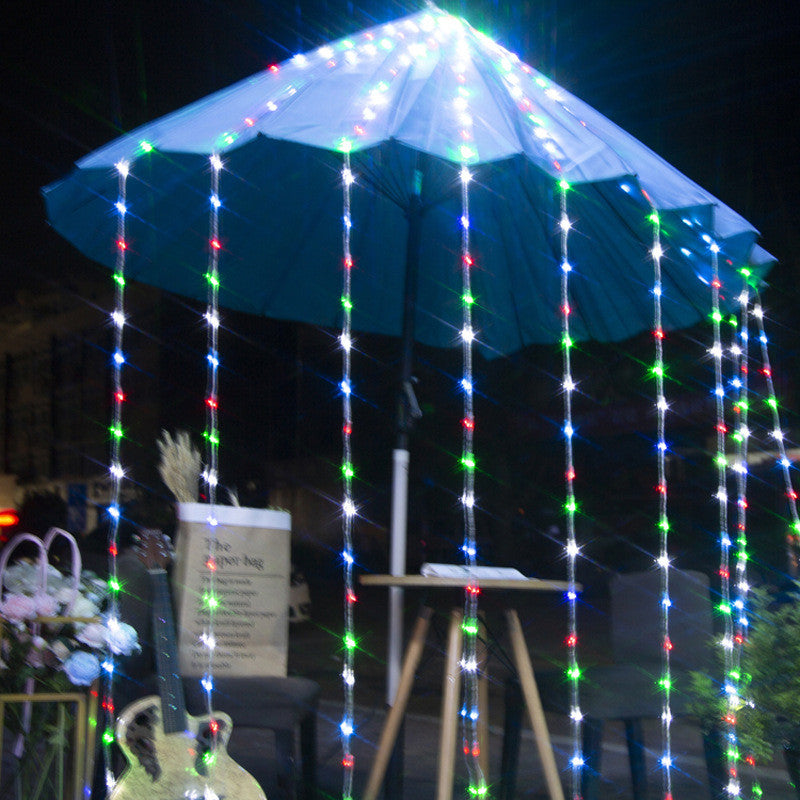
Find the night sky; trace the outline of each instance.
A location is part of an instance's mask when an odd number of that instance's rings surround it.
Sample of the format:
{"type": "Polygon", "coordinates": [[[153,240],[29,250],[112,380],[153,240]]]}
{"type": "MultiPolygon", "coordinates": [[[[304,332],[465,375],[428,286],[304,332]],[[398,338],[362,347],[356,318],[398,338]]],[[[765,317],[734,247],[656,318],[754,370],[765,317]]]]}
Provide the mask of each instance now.
{"type": "MultiPolygon", "coordinates": [[[[626,129],[747,218],[763,233],[762,244],[782,262],[770,280],[786,293],[797,273],[800,154],[796,108],[800,94],[800,20],[794,0],[705,0],[581,2],[577,0],[532,0],[510,3],[463,1],[441,3],[446,10],[458,13],[626,129]]],[[[47,227],[38,188],[66,174],[75,160],[122,133],[292,55],[337,37],[416,11],[423,4],[390,0],[298,0],[294,3],[269,0],[90,0],[63,2],[8,3],[4,12],[2,52],[2,192],[3,202],[0,273],[7,296],[16,287],[81,266],[81,259],[47,227]]]]}

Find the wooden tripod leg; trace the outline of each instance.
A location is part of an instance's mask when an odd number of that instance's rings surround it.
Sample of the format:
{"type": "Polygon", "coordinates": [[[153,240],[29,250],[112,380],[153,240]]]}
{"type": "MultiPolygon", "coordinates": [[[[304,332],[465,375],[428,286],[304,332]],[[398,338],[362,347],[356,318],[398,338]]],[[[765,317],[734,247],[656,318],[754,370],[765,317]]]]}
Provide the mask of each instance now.
{"type": "Polygon", "coordinates": [[[397,693],[384,724],[375,758],[370,771],[366,788],[363,796],[364,800],[375,800],[382,784],[388,764],[408,702],[416,669],[420,661],[433,611],[429,606],[423,606],[417,618],[403,662],[397,693]]]}
{"type": "Polygon", "coordinates": [[[449,629],[442,697],[441,726],[436,800],[452,800],[455,763],[455,753],[457,730],[457,719],[460,685],[460,672],[459,663],[461,656],[462,634],[462,614],[460,610],[454,609],[451,613],[449,629]]]}
{"type": "Polygon", "coordinates": [[[518,671],[520,682],[534,735],[548,790],[551,800],[565,800],[548,730],[532,666],[517,613],[512,609],[508,609],[506,615],[515,662],[518,671]]]}

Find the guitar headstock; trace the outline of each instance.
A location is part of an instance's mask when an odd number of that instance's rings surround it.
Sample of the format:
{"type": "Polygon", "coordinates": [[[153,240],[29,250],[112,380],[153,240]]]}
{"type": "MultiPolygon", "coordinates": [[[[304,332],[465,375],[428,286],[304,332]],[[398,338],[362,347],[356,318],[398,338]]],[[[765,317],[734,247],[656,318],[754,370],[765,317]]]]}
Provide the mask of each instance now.
{"type": "Polygon", "coordinates": [[[141,528],[138,533],[136,539],[135,551],[144,565],[149,570],[166,569],[173,556],[172,544],[169,538],[159,529],[141,528]]]}

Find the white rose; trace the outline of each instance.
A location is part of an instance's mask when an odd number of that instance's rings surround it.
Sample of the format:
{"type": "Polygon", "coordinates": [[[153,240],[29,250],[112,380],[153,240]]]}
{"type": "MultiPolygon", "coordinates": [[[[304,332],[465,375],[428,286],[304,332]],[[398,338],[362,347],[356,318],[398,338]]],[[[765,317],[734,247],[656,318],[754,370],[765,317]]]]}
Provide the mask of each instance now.
{"type": "Polygon", "coordinates": [[[0,604],[0,614],[5,618],[11,622],[22,622],[33,618],[37,616],[37,611],[36,604],[33,598],[22,594],[9,594],[0,604]]]}
{"type": "Polygon", "coordinates": [[[62,587],[57,590],[55,594],[55,598],[60,605],[65,605],[69,602],[73,595],[72,587],[62,587]]]}
{"type": "Polygon", "coordinates": [[[79,595],[76,599],[74,604],[70,612],[70,615],[76,617],[94,617],[98,615],[99,610],[96,604],[95,604],[87,598],[79,595]]]}
{"type": "Polygon", "coordinates": [[[42,616],[55,616],[57,613],[60,605],[56,599],[48,594],[39,591],[33,598],[35,603],[38,614],[42,616]]]}
{"type": "Polygon", "coordinates": [[[136,630],[129,624],[123,623],[118,620],[110,619],[106,631],[107,643],[114,654],[127,656],[133,652],[141,649],[138,643],[138,638],[136,630]]]}
{"type": "Polygon", "coordinates": [[[76,636],[77,640],[90,647],[96,649],[102,649],[106,643],[106,629],[102,624],[96,623],[91,623],[84,626],[80,632],[76,636]]]}
{"type": "Polygon", "coordinates": [[[3,585],[9,592],[21,594],[21,593],[32,594],[40,585],[40,575],[38,566],[27,562],[17,562],[6,568],[3,578],[3,585]]]}

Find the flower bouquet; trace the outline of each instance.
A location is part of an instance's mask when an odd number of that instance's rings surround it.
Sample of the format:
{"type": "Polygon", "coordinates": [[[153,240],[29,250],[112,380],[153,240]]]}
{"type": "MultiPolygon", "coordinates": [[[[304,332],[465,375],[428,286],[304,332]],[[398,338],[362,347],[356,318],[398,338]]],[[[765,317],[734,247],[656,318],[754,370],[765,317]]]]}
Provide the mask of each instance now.
{"type": "MultiPolygon", "coordinates": [[[[13,790],[19,798],[68,797],[63,788],[64,755],[69,749],[68,730],[74,728],[74,742],[85,749],[79,760],[71,759],[73,773],[79,766],[85,774],[92,761],[94,725],[91,718],[96,712],[96,693],[89,690],[99,677],[107,654],[127,655],[138,649],[137,631],[108,612],[108,584],[90,571],[82,571],[79,551],[73,536],[59,529],[51,529],[43,540],[29,534],[21,534],[10,541],[0,557],[0,695],[6,712],[1,723],[7,735],[3,737],[5,755],[16,758],[13,790]],[[49,562],[49,547],[58,536],[66,540],[72,552],[70,573],[65,575],[49,562]],[[38,557],[8,562],[19,545],[26,542],[34,547],[38,557]],[[67,718],[66,708],[77,708],[75,722],[67,718]],[[75,728],[80,721],[85,730],[75,728]],[[56,784],[52,783],[54,766],[56,784]]],[[[75,791],[88,775],[75,775],[75,791]]],[[[10,796],[0,788],[0,797],[10,796]]],[[[6,777],[1,783],[10,786],[6,777]]]]}

